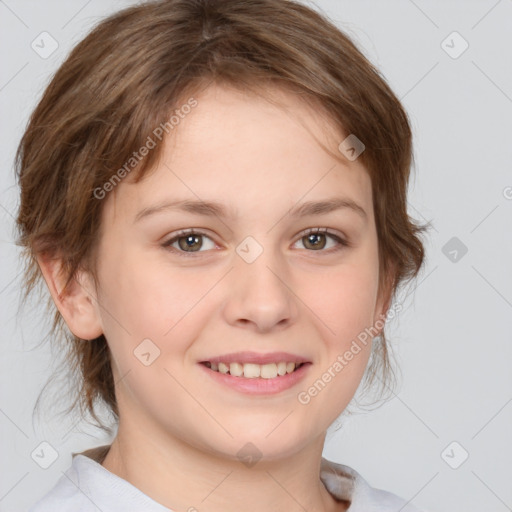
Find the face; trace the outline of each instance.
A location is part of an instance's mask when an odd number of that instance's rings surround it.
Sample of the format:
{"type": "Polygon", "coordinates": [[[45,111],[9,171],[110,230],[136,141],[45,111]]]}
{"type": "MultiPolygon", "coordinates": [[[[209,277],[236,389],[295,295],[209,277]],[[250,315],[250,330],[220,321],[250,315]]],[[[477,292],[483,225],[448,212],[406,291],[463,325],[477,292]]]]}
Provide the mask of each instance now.
{"type": "Polygon", "coordinates": [[[275,90],[273,95],[289,108],[284,110],[258,97],[213,85],[195,98],[198,103],[165,142],[165,150],[157,168],[136,185],[125,178],[105,200],[98,254],[97,314],[112,353],[121,422],[180,440],[204,451],[232,458],[249,441],[269,460],[294,453],[322,435],[350,401],[362,377],[372,344],[361,345],[350,361],[343,357],[361,332],[372,325],[383,311],[377,293],[379,272],[377,236],[373,214],[371,180],[359,160],[339,163],[317,143],[318,139],[335,151],[345,135],[335,134],[324,119],[292,95],[275,90]],[[337,202],[338,208],[305,208],[306,203],[337,202]],[[290,374],[280,375],[287,365],[277,363],[305,363],[290,374]]]}

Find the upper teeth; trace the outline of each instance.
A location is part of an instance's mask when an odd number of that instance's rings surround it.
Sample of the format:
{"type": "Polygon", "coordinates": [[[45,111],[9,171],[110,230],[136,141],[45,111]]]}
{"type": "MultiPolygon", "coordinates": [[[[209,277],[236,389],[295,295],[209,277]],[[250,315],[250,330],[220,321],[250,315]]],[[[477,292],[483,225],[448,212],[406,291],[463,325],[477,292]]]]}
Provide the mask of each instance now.
{"type": "Polygon", "coordinates": [[[229,373],[233,376],[251,378],[257,378],[259,377],[269,379],[284,375],[288,373],[292,373],[301,363],[287,362],[271,363],[262,365],[251,363],[241,364],[243,363],[208,363],[205,364],[213,370],[225,374],[229,373]]]}

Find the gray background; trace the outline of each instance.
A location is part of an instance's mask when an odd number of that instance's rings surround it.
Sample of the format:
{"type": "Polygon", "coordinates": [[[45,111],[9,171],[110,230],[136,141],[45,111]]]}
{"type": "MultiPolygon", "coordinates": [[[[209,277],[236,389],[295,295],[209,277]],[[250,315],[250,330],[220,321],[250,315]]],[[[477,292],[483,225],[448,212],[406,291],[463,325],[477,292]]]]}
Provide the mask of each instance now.
{"type": "MultiPolygon", "coordinates": [[[[432,220],[433,226],[426,240],[427,263],[415,286],[402,293],[403,310],[387,329],[402,373],[401,386],[387,403],[369,413],[363,412],[347,417],[343,429],[330,428],[323,456],[354,467],[375,487],[388,489],[426,510],[444,512],[455,510],[497,512],[512,510],[511,466],[512,454],[512,345],[511,341],[512,285],[512,142],[512,0],[468,1],[368,1],[315,0],[314,5],[338,24],[382,72],[410,114],[414,132],[416,164],[410,190],[409,207],[411,216],[421,221],[432,220]],[[459,55],[466,40],[470,47],[459,55]]],[[[1,255],[0,280],[1,321],[0,396],[0,512],[20,512],[44,494],[71,464],[71,453],[110,441],[74,418],[52,420],[51,409],[42,421],[32,423],[32,412],[37,395],[58,360],[59,353],[40,343],[47,328],[40,303],[18,313],[21,268],[18,249],[13,243],[13,222],[18,202],[13,173],[13,154],[28,118],[50,77],[71,49],[99,19],[134,2],[107,0],[72,1],[0,0],[1,73],[0,77],[1,139],[0,230],[1,255]],[[57,450],[59,456],[47,470],[40,467],[30,455],[45,440],[57,450]],[[43,30],[49,32],[59,45],[52,55],[43,59],[30,46],[43,30]]]]}

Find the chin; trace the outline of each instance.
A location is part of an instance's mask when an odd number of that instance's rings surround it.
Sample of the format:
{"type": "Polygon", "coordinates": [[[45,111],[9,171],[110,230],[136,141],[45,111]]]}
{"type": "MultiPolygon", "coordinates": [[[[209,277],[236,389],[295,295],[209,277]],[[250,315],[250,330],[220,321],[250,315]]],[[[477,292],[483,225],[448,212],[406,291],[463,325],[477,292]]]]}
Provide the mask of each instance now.
{"type": "Polygon", "coordinates": [[[291,416],[283,422],[284,415],[278,421],[274,421],[270,427],[258,425],[247,426],[237,431],[230,431],[234,438],[229,440],[229,447],[226,451],[233,457],[241,460],[246,457],[256,459],[270,461],[287,458],[295,454],[313,441],[316,437],[303,430],[300,425],[292,425],[291,416]]]}

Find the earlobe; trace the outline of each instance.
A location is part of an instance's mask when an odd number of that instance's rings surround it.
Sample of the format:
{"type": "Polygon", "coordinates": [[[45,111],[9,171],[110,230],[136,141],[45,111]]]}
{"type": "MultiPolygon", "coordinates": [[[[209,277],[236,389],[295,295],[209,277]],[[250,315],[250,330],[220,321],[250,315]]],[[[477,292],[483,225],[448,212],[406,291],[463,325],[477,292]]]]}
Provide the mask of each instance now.
{"type": "Polygon", "coordinates": [[[96,294],[89,274],[82,270],[77,271],[69,283],[66,289],[64,289],[67,280],[67,276],[63,269],[62,260],[48,255],[38,255],[37,260],[42,273],[53,300],[69,329],[76,336],[85,340],[91,340],[100,336],[103,332],[96,294]]]}

